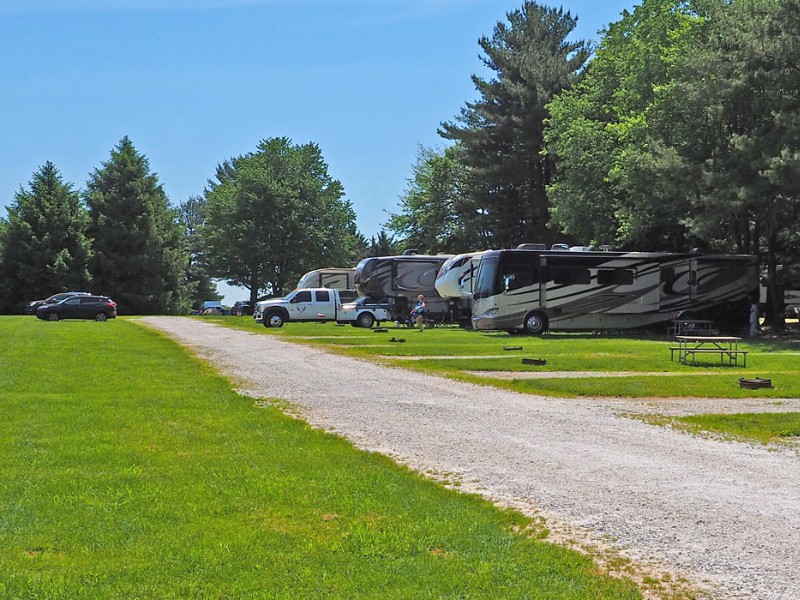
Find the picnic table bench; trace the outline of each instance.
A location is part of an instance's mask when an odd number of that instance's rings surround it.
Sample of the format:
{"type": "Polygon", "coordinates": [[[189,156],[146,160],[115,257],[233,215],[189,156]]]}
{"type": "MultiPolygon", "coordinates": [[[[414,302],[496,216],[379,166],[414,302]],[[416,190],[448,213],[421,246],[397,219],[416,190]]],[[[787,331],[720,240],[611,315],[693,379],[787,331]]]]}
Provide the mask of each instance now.
{"type": "Polygon", "coordinates": [[[691,356],[691,364],[696,364],[697,355],[714,355],[719,357],[720,364],[724,364],[726,360],[728,365],[738,365],[741,356],[742,366],[746,366],[746,362],[748,351],[738,350],[738,344],[741,338],[730,336],[690,335],[679,335],[675,337],[679,345],[670,347],[671,360],[673,361],[676,353],[680,362],[687,365],[691,356]]]}

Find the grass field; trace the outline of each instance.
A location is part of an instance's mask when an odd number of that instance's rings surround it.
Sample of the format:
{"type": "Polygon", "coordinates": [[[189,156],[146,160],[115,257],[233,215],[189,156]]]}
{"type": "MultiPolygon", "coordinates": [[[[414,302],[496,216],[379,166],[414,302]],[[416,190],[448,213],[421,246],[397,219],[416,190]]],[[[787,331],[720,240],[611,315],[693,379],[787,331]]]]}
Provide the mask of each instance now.
{"type": "Polygon", "coordinates": [[[231,326],[325,347],[352,356],[376,359],[406,368],[477,381],[523,392],[566,397],[585,396],[656,397],[800,398],[800,343],[753,340],[744,340],[738,347],[749,352],[746,367],[722,365],[715,359],[695,365],[685,365],[670,359],[669,347],[676,344],[665,337],[616,335],[606,336],[556,333],[540,337],[512,336],[503,332],[484,332],[468,331],[453,327],[437,327],[418,334],[414,329],[387,327],[384,333],[328,323],[290,323],[279,329],[268,329],[246,317],[212,317],[216,321],[231,326]],[[740,389],[738,379],[756,377],[773,379],[773,387],[756,390],[740,389]],[[525,379],[525,372],[575,371],[573,378],[525,379]],[[503,380],[471,375],[475,371],[519,372],[519,379],[503,380]],[[522,357],[543,359],[547,363],[541,367],[522,364],[522,357]],[[612,376],[586,377],[584,372],[598,372],[612,376]],[[616,372],[641,373],[632,377],[613,376],[616,372]],[[390,338],[403,339],[402,343],[390,342],[390,338]],[[404,357],[415,357],[421,360],[399,360],[404,357]]]}
{"type": "MultiPolygon", "coordinates": [[[[620,599],[641,597],[632,582],[603,576],[587,557],[540,540],[546,533],[518,513],[498,509],[479,498],[448,490],[399,467],[385,457],[356,450],[349,443],[234,393],[227,382],[172,342],[125,319],[104,323],[88,321],[43,322],[31,317],[1,317],[0,322],[0,542],[0,598],[477,598],[620,599]]],[[[348,328],[348,332],[372,339],[377,335],[348,328]]],[[[280,334],[301,333],[288,326],[280,334]]]]}

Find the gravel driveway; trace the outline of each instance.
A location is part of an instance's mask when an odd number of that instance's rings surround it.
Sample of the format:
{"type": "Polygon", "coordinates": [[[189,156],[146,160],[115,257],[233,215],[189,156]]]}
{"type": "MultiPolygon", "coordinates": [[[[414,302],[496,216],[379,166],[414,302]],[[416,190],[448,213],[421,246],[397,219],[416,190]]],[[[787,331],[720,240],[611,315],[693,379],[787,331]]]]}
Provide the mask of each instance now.
{"type": "Polygon", "coordinates": [[[342,434],[362,448],[385,453],[422,472],[462,481],[461,489],[479,492],[497,502],[546,519],[555,539],[585,545],[600,540],[611,551],[622,550],[640,569],[677,574],[716,598],[799,599],[800,584],[800,457],[795,449],[760,447],[692,436],[623,416],[633,412],[687,413],[726,410],[800,410],[800,401],[679,400],[561,399],[524,395],[376,365],[277,340],[270,336],[238,331],[193,319],[177,317],[151,317],[137,321],[160,330],[209,361],[234,382],[241,393],[255,397],[286,399],[311,424],[342,434]]]}

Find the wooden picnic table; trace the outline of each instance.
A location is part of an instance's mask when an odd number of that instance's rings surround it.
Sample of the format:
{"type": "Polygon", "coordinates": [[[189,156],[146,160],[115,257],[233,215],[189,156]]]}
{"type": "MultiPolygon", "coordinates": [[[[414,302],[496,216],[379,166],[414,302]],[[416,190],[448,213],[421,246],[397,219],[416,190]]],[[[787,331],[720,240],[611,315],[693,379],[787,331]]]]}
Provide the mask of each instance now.
{"type": "Polygon", "coordinates": [[[678,341],[678,347],[670,347],[672,361],[676,353],[680,362],[687,365],[690,356],[691,363],[696,365],[697,355],[714,355],[719,356],[720,364],[724,364],[726,360],[728,365],[738,365],[740,356],[742,360],[742,366],[746,366],[747,351],[738,350],[738,344],[742,338],[733,336],[689,335],[678,335],[674,338],[678,341]]]}

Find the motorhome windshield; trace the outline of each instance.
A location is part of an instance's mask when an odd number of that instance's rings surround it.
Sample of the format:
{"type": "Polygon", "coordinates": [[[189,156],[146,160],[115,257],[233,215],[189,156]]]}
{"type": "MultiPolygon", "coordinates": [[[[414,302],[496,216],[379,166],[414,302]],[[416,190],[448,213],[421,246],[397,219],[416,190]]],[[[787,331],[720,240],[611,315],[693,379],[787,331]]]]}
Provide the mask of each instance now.
{"type": "Polygon", "coordinates": [[[499,263],[499,256],[484,257],[479,263],[473,297],[478,299],[490,296],[496,293],[497,272],[499,263]]]}

